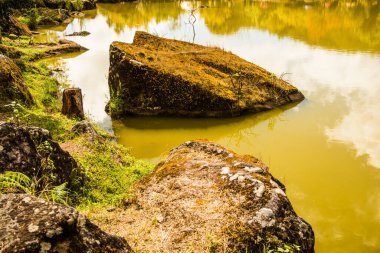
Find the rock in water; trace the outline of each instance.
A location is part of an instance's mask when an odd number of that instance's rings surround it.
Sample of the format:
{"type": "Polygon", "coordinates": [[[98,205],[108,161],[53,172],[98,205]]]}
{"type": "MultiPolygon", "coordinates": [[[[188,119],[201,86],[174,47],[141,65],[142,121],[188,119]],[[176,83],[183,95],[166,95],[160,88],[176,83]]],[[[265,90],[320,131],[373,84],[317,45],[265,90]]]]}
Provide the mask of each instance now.
{"type": "Polygon", "coordinates": [[[27,104],[33,103],[33,99],[25,83],[20,69],[12,60],[5,56],[0,54],[0,104],[4,104],[16,100],[21,101],[27,104]]]}
{"type": "Polygon", "coordinates": [[[49,185],[56,186],[68,182],[68,188],[74,190],[80,187],[83,183],[83,177],[78,165],[71,155],[67,152],[61,149],[58,143],[53,140],[49,132],[44,129],[36,127],[20,127],[7,123],[0,123],[0,173],[7,171],[12,171],[21,172],[30,177],[35,177],[39,179],[43,178],[49,185]]]}
{"type": "Polygon", "coordinates": [[[48,202],[32,196],[24,194],[2,194],[0,197],[0,251],[4,253],[39,252],[88,252],[99,253],[103,252],[122,253],[133,252],[125,240],[119,237],[110,235],[102,231],[95,225],[88,220],[84,215],[80,214],[73,208],[59,204],[48,202]]]}
{"type": "Polygon", "coordinates": [[[303,100],[304,96],[296,88],[262,68],[244,60],[233,54],[218,48],[203,46],[185,42],[157,37],[144,32],[136,32],[133,43],[113,42],[110,48],[110,60],[109,81],[111,100],[106,109],[115,117],[131,114],[146,115],[167,115],[217,117],[236,116],[246,112],[257,112],[274,108],[286,104],[303,100]]]}
{"type": "Polygon", "coordinates": [[[68,88],[63,91],[63,97],[62,102],[63,100],[62,110],[62,114],[66,115],[70,117],[76,117],[82,119],[84,119],[83,103],[81,89],[77,88],[68,88]]]}
{"type": "Polygon", "coordinates": [[[273,249],[287,245],[298,245],[302,253],[314,253],[314,234],[310,225],[295,213],[289,200],[286,195],[284,186],[268,172],[268,167],[252,156],[241,156],[214,143],[206,141],[194,141],[183,144],[172,150],[166,159],[157,166],[154,171],[139,183],[134,192],[135,198],[130,202],[135,204],[128,208],[126,216],[119,221],[128,220],[126,224],[122,224],[122,231],[131,231],[124,235],[131,245],[137,245],[142,252],[154,248],[161,252],[185,252],[187,248],[195,252],[255,252],[265,244],[273,249]],[[132,235],[132,231],[139,231],[139,236],[132,235]]]}

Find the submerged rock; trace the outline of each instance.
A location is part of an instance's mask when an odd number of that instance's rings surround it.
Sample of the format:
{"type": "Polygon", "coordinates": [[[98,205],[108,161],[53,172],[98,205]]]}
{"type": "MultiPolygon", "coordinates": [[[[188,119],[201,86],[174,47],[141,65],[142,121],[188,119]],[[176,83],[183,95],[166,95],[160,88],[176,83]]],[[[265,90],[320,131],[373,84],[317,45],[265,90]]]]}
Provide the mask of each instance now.
{"type": "Polygon", "coordinates": [[[38,179],[43,178],[49,185],[54,186],[60,185],[66,182],[69,189],[78,189],[83,183],[83,177],[78,165],[71,155],[67,152],[61,149],[60,145],[53,140],[48,130],[36,127],[19,127],[13,124],[7,123],[0,123],[0,173],[7,171],[12,171],[21,172],[30,177],[34,177],[38,179]]]}
{"type": "Polygon", "coordinates": [[[286,195],[284,186],[268,172],[268,167],[259,160],[251,156],[241,156],[214,143],[206,141],[192,141],[179,146],[171,151],[167,158],[156,167],[154,171],[139,183],[134,192],[135,197],[121,220],[122,233],[127,239],[131,245],[137,245],[142,252],[154,248],[161,252],[185,252],[187,248],[195,252],[255,252],[264,245],[276,249],[285,245],[298,245],[302,253],[314,253],[314,234],[310,225],[295,213],[289,200],[286,195]],[[139,231],[138,237],[131,231],[139,231]]]}
{"type": "Polygon", "coordinates": [[[27,104],[33,103],[33,99],[24,81],[20,68],[9,58],[1,54],[0,55],[0,104],[2,104],[16,100],[21,101],[27,104]]]}
{"type": "Polygon", "coordinates": [[[72,41],[64,39],[60,39],[58,43],[37,43],[33,45],[33,48],[42,51],[38,53],[37,53],[33,59],[31,60],[37,60],[45,58],[53,57],[59,55],[68,53],[79,52],[87,51],[88,49],[72,41]]]}
{"type": "Polygon", "coordinates": [[[304,96],[296,88],[262,68],[244,60],[233,54],[215,47],[207,47],[190,43],[157,37],[144,32],[136,32],[133,43],[113,42],[110,48],[110,59],[109,82],[111,99],[107,109],[114,117],[131,114],[146,115],[169,115],[219,117],[234,116],[249,112],[257,112],[274,108],[286,104],[303,100],[304,96]]]}
{"type": "Polygon", "coordinates": [[[86,31],[82,31],[80,32],[75,32],[71,34],[65,35],[68,36],[86,36],[90,35],[90,32],[86,31]]]}
{"type": "Polygon", "coordinates": [[[126,241],[122,238],[105,233],[87,219],[84,215],[80,214],[73,208],[59,204],[48,202],[38,198],[25,194],[2,194],[0,197],[0,251],[4,253],[29,252],[103,252],[123,253],[132,252],[126,241]]]}

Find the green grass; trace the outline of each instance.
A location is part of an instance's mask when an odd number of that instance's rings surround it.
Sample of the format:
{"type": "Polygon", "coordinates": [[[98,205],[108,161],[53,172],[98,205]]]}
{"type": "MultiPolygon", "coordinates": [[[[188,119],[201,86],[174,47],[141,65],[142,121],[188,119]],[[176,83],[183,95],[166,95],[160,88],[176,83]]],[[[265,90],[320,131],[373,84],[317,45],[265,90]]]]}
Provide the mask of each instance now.
{"type": "Polygon", "coordinates": [[[74,141],[77,145],[86,148],[77,153],[73,153],[74,157],[85,170],[86,181],[80,198],[81,208],[96,205],[118,205],[128,198],[129,194],[129,190],[136,182],[153,169],[153,165],[144,161],[138,160],[131,156],[128,149],[110,140],[98,141],[91,143],[86,140],[79,138],[74,141]]]}
{"type": "Polygon", "coordinates": [[[43,61],[34,62],[29,60],[41,51],[29,47],[30,38],[21,37],[13,40],[5,37],[4,44],[15,48],[23,53],[21,57],[15,61],[22,71],[26,83],[35,101],[34,105],[28,107],[24,105],[16,103],[13,104],[13,110],[6,116],[8,121],[14,122],[19,125],[31,125],[41,127],[49,130],[52,135],[54,140],[69,146],[68,150],[78,163],[85,174],[85,182],[83,187],[78,192],[70,193],[73,198],[80,209],[84,209],[94,206],[104,206],[121,204],[128,196],[130,188],[140,179],[153,169],[153,165],[143,161],[138,160],[131,156],[128,149],[116,143],[108,133],[98,127],[94,126],[100,137],[96,138],[94,142],[89,141],[86,135],[79,135],[73,133],[69,130],[80,120],[68,118],[60,113],[62,105],[61,98],[61,89],[66,84],[61,84],[51,75],[51,71],[43,61]]]}

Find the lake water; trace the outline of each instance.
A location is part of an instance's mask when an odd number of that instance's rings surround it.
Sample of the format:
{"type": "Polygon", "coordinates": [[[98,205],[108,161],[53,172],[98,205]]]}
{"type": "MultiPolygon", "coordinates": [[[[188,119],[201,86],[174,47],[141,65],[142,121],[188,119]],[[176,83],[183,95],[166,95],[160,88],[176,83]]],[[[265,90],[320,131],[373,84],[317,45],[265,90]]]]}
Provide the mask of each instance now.
{"type": "Polygon", "coordinates": [[[42,29],[48,34],[41,38],[53,40],[75,31],[88,30],[92,35],[85,37],[67,37],[90,49],[86,53],[70,55],[53,60],[64,68],[67,79],[74,86],[83,88],[85,111],[100,125],[116,134],[119,143],[129,147],[136,157],[156,162],[165,156],[170,149],[190,139],[206,138],[226,146],[239,153],[247,153],[258,157],[270,166],[271,172],[287,186],[287,192],[298,214],[307,220],[313,226],[316,236],[316,251],[339,253],[380,252],[380,14],[380,5],[370,1],[359,1],[360,5],[344,1],[316,5],[258,2],[236,0],[232,1],[195,1],[191,2],[153,1],[118,4],[99,4],[97,10],[88,12],[86,17],[74,20],[67,28],[58,27],[42,29]],[[108,51],[110,43],[114,40],[132,42],[135,30],[142,30],[162,36],[201,44],[221,47],[261,66],[279,76],[284,73],[287,80],[301,90],[307,98],[302,103],[254,115],[228,119],[190,119],[133,117],[120,121],[112,121],[103,110],[109,97],[107,81],[108,67],[108,51]],[[210,7],[197,9],[194,29],[189,21],[190,10],[202,5],[210,7]]]}

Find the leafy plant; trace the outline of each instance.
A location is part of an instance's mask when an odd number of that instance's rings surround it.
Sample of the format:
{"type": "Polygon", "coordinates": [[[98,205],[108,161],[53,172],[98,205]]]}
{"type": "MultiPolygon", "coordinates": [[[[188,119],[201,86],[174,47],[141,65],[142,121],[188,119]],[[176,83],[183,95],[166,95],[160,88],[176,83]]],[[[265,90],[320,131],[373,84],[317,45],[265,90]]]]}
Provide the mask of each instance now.
{"type": "Polygon", "coordinates": [[[52,187],[48,184],[42,187],[42,191],[38,189],[41,188],[41,181],[35,178],[31,178],[21,172],[7,171],[3,174],[0,174],[0,192],[7,192],[11,191],[22,192],[54,202],[59,203],[67,204],[67,200],[68,192],[66,188],[67,183],[52,187]]]}
{"type": "Polygon", "coordinates": [[[240,98],[242,94],[242,91],[244,83],[243,81],[244,77],[242,73],[240,72],[238,72],[231,75],[230,76],[230,80],[234,90],[238,97],[240,98]]]}
{"type": "Polygon", "coordinates": [[[260,253],[295,253],[300,252],[300,246],[299,246],[295,244],[290,244],[284,243],[283,245],[275,247],[276,248],[269,247],[271,246],[263,245],[262,251],[261,249],[260,253]]]}

